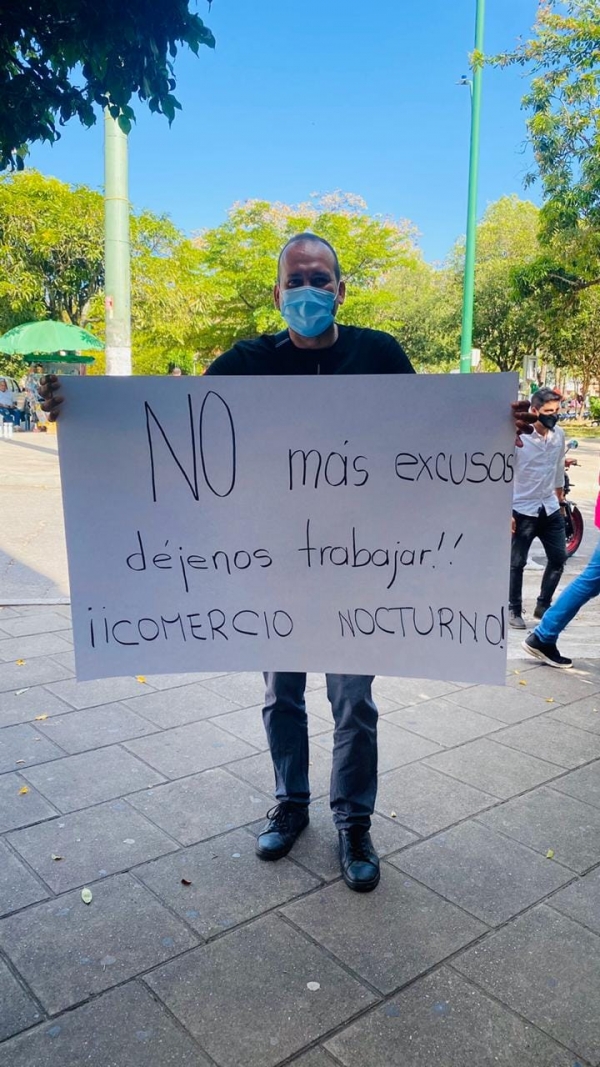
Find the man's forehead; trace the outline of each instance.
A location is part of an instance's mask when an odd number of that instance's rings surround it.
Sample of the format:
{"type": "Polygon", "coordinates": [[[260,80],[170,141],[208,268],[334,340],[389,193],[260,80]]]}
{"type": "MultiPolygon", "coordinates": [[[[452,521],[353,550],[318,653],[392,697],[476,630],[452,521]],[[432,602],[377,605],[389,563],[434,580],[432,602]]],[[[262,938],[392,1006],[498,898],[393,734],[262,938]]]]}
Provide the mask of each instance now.
{"type": "Polygon", "coordinates": [[[325,270],[330,273],[335,273],[335,261],[331,250],[324,244],[318,241],[298,241],[291,244],[284,250],[281,261],[281,268],[288,274],[298,270],[325,270]]]}

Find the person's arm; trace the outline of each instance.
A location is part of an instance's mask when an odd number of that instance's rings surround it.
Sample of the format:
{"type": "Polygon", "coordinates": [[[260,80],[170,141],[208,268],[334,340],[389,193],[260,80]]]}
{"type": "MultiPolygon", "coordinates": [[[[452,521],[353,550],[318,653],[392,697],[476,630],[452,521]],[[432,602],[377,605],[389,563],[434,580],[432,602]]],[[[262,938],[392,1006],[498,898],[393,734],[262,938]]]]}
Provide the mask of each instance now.
{"type": "Polygon", "coordinates": [[[558,450],[558,454],[556,466],[555,483],[555,492],[562,509],[564,505],[565,462],[566,450],[566,445],[563,433],[562,435],[561,447],[558,450]]]}

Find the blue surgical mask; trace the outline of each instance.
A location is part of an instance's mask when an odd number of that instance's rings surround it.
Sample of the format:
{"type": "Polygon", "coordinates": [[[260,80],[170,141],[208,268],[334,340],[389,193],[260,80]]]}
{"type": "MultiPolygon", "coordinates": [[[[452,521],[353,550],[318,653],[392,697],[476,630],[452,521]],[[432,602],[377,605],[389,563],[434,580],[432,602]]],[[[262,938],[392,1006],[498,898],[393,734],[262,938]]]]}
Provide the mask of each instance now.
{"type": "Polygon", "coordinates": [[[326,332],[333,325],[337,294],[325,289],[319,289],[308,286],[304,286],[281,291],[281,313],[290,328],[299,335],[309,338],[316,337],[326,332]]]}

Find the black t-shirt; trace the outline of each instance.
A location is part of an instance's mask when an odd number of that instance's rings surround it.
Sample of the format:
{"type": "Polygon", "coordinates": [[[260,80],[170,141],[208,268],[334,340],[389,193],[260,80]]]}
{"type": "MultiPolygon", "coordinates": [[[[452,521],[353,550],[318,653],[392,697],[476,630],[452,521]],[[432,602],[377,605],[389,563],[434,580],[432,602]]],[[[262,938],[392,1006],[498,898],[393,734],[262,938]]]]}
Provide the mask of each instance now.
{"type": "Polygon", "coordinates": [[[238,342],[228,351],[216,358],[205,373],[211,375],[283,375],[416,373],[403,349],[392,336],[384,332],[370,329],[339,325],[337,339],[331,347],[316,350],[300,348],[294,345],[287,330],[275,335],[265,335],[253,340],[238,342]]]}

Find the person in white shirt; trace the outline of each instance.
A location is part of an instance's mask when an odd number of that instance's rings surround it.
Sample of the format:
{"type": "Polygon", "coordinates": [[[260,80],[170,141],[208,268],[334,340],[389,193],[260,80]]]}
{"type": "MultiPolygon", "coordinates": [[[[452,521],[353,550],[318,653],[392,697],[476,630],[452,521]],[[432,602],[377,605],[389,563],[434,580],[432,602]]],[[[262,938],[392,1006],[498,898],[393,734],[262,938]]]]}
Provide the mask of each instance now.
{"type": "Polygon", "coordinates": [[[551,603],[566,562],[566,541],[564,515],[563,511],[565,439],[562,429],[557,425],[562,396],[550,388],[544,387],[535,392],[531,399],[531,409],[538,415],[532,434],[522,438],[522,447],[515,451],[510,587],[509,600],[509,624],[516,629],[526,629],[522,607],[523,572],[532,542],[537,537],[542,543],[546,553],[547,561],[534,614],[535,619],[541,619],[551,603]]]}

